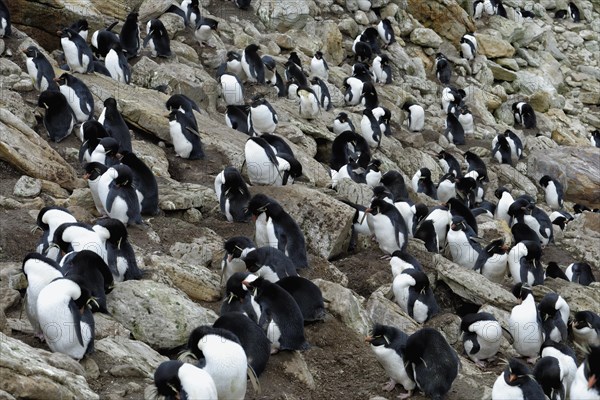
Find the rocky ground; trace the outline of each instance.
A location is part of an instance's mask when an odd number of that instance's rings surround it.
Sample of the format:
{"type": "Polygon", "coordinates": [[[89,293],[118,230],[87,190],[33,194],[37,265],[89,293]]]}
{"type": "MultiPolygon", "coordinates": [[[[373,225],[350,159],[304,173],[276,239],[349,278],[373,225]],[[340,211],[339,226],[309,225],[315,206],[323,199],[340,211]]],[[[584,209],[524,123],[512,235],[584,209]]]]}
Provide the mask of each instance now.
{"type": "MultiPolygon", "coordinates": [[[[94,30],[124,17],[138,5],[142,22],[159,15],[169,1],[93,1],[84,9],[69,1],[53,0],[51,4],[11,0],[15,34],[0,41],[0,248],[0,398],[142,398],[156,366],[167,357],[174,357],[194,326],[213,322],[220,306],[219,271],[223,240],[235,235],[253,235],[252,224],[228,224],[219,213],[212,185],[215,177],[227,164],[242,168],[245,136],[226,127],[214,71],[228,50],[259,42],[262,54],[271,54],[281,65],[295,49],[306,66],[315,51],[321,49],[331,68],[329,82],[335,108],[309,123],[299,117],[296,102],[278,98],[267,87],[246,87],[247,98],[256,92],[267,94],[281,121],[275,133],[287,138],[304,168],[306,182],[283,188],[252,187],[250,192],[271,194],[298,220],[307,238],[311,268],[302,273],[322,288],[329,312],[326,321],[305,327],[310,351],[274,355],[261,379],[261,394],[249,389],[247,399],[360,399],[400,395],[399,388],[389,394],[380,389],[388,378],[363,340],[373,322],[396,325],[410,334],[420,327],[386,297],[393,276],[376,243],[363,239],[354,253],[347,253],[352,211],[336,199],[368,204],[371,192],[367,186],[344,181],[333,192],[325,165],[333,135],[327,128],[340,110],[349,113],[358,127],[362,108],[344,108],[340,90],[343,79],[351,73],[351,46],[356,34],[380,21],[374,11],[362,11],[355,0],[255,1],[250,11],[240,11],[229,2],[203,2],[204,9],[219,20],[219,33],[202,49],[175,15],[161,16],[172,37],[172,59],[151,59],[147,50],[133,60],[133,85],[123,86],[103,76],[81,76],[95,96],[97,116],[106,97],[114,96],[132,132],[134,150],[152,169],[159,180],[161,214],[128,231],[140,265],[147,271],[143,281],[121,283],[109,296],[110,316],[96,315],[96,352],[79,363],[46,351],[48,346],[33,339],[18,291],[26,286],[19,267],[25,254],[33,249],[38,238],[30,232],[39,209],[48,204],[68,207],[79,221],[92,222],[97,216],[76,157],[80,142],[73,136],[58,144],[49,142],[36,109],[38,93],[32,88],[20,50],[35,42],[55,58],[60,40],[50,34],[84,15],[94,30]],[[174,157],[164,106],[167,96],[152,89],[167,84],[173,93],[184,93],[197,101],[203,112],[196,114],[207,156],[203,161],[187,161],[174,157]],[[34,177],[26,186],[20,177],[34,177]]],[[[373,0],[381,16],[392,18],[398,42],[387,49],[393,64],[394,84],[376,88],[382,104],[393,112],[393,136],[384,138],[376,157],[382,160],[384,170],[399,170],[408,181],[419,167],[429,167],[436,182],[442,172],[434,155],[443,148],[457,156],[470,149],[487,161],[490,179],[486,198],[494,200],[493,191],[501,184],[512,189],[513,196],[528,192],[546,210],[538,179],[548,172],[565,184],[567,210],[576,202],[600,207],[600,151],[590,147],[589,132],[600,127],[600,9],[589,1],[578,0],[582,22],[553,21],[554,11],[567,5],[560,0],[505,0],[509,16],[518,5],[534,11],[536,19],[520,23],[493,15],[476,22],[469,17],[470,1],[440,0],[373,0]],[[453,146],[442,136],[444,117],[439,105],[440,88],[432,72],[434,54],[440,50],[455,64],[453,84],[469,93],[466,101],[475,116],[475,131],[464,146],[453,146]],[[514,166],[500,165],[489,156],[492,137],[510,127],[525,143],[525,157],[514,166]],[[426,108],[426,130],[417,134],[406,131],[401,105],[409,98],[426,108]],[[535,107],[539,128],[528,131],[513,127],[512,102],[526,99],[535,107]],[[457,44],[466,31],[475,31],[481,54],[470,64],[459,58],[457,44]]],[[[491,312],[503,323],[516,301],[509,292],[509,278],[500,286],[454,264],[442,255],[427,253],[421,243],[410,240],[409,251],[424,265],[443,311],[425,325],[439,328],[460,355],[459,316],[479,309],[491,312]]],[[[556,261],[563,267],[574,261],[586,260],[599,278],[600,214],[583,213],[562,232],[555,231],[557,242],[544,250],[543,262],[556,261]]],[[[489,396],[493,382],[514,350],[504,341],[499,359],[482,371],[463,356],[462,369],[448,399],[480,399],[489,396]]],[[[600,291],[550,279],[534,291],[538,299],[550,290],[558,291],[575,311],[590,309],[600,313],[600,291]]],[[[481,234],[487,241],[506,234],[501,225],[485,217],[478,218],[481,234]]],[[[432,205],[436,202],[411,192],[412,199],[432,205]]]]}

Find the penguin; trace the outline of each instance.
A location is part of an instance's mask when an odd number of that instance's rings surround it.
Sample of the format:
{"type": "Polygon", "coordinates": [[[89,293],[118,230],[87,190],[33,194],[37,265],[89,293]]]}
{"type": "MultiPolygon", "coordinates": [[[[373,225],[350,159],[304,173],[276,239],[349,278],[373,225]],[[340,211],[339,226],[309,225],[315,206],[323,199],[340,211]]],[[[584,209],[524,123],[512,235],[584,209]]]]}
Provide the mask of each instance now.
{"type": "Polygon", "coordinates": [[[418,323],[422,324],[428,320],[439,312],[439,307],[431,289],[429,279],[425,273],[413,268],[407,268],[395,277],[392,284],[392,288],[396,301],[405,312],[418,323]]]}
{"type": "Polygon", "coordinates": [[[104,108],[98,120],[104,127],[111,137],[118,141],[120,151],[124,150],[132,153],[131,138],[131,134],[128,127],[118,109],[116,100],[111,96],[104,101],[104,108]]]}
{"type": "Polygon", "coordinates": [[[484,10],[484,0],[475,0],[473,3],[473,18],[475,19],[479,19],[482,17],[484,10]]]}
{"type": "Polygon", "coordinates": [[[200,16],[200,19],[196,21],[196,24],[194,32],[194,36],[198,42],[202,46],[207,46],[208,42],[211,38],[213,31],[217,31],[218,27],[218,21],[214,19],[202,16],[200,16]]]}
{"type": "Polygon", "coordinates": [[[374,353],[377,360],[383,367],[390,380],[382,389],[389,392],[393,390],[398,383],[409,393],[400,395],[402,398],[411,396],[416,385],[413,379],[412,371],[406,367],[404,357],[404,349],[409,336],[399,329],[394,327],[375,323],[369,335],[364,340],[370,344],[371,348],[374,353]]]}
{"type": "Polygon", "coordinates": [[[477,47],[478,49],[477,41],[473,33],[467,33],[461,37],[460,44],[460,51],[461,57],[469,61],[473,60],[477,54],[477,47]]]}
{"type": "MultiPolygon", "coordinates": [[[[220,313],[222,315],[229,312],[240,312],[244,314],[255,323],[258,323],[261,312],[259,304],[255,301],[253,296],[242,282],[251,274],[245,271],[243,272],[234,272],[229,278],[226,283],[226,290],[224,300],[221,306],[220,313]]],[[[237,259],[244,267],[245,269],[245,264],[241,261],[237,259]]]]}
{"type": "Polygon", "coordinates": [[[42,232],[42,236],[39,240],[36,246],[36,252],[40,254],[45,254],[54,261],[58,261],[58,255],[54,254],[47,254],[53,242],[56,229],[61,225],[65,223],[76,223],[77,221],[73,215],[66,208],[55,206],[45,206],[39,212],[36,221],[36,225],[42,232]]]}
{"type": "Polygon", "coordinates": [[[388,84],[392,83],[392,73],[391,68],[389,64],[389,57],[383,53],[382,55],[378,55],[374,58],[371,69],[375,77],[375,82],[382,84],[388,84]]]}
{"type": "Polygon", "coordinates": [[[294,299],[300,308],[304,321],[304,325],[319,321],[324,321],[326,314],[322,293],[318,286],[308,279],[300,276],[295,276],[291,275],[280,279],[276,283],[290,294],[294,299]]]}
{"type": "Polygon", "coordinates": [[[281,177],[281,185],[292,183],[302,175],[302,165],[295,157],[294,153],[286,141],[280,136],[265,133],[260,136],[263,139],[268,143],[275,153],[276,157],[283,160],[283,164],[289,164],[289,168],[282,169],[283,173],[281,177]]]}
{"type": "Polygon", "coordinates": [[[361,95],[363,91],[363,86],[364,84],[361,80],[354,77],[349,77],[344,79],[343,85],[344,99],[345,105],[350,106],[354,106],[360,104],[361,100],[361,95]]]}
{"type": "Polygon", "coordinates": [[[332,189],[335,189],[340,181],[345,178],[351,179],[353,181],[357,183],[361,183],[366,184],[366,170],[360,166],[353,156],[349,156],[348,165],[342,166],[336,174],[335,170],[332,174],[332,181],[331,185],[332,189]]]}
{"type": "Polygon", "coordinates": [[[544,332],[544,337],[558,343],[567,341],[567,328],[570,310],[570,307],[562,297],[556,293],[547,293],[538,304],[538,310],[542,323],[542,328],[544,332]]]}
{"type": "Polygon", "coordinates": [[[302,313],[298,305],[292,296],[284,289],[278,285],[251,274],[243,281],[243,285],[252,293],[255,300],[260,306],[261,314],[258,324],[261,328],[265,330],[271,342],[271,354],[284,350],[307,350],[309,345],[305,338],[302,313]]]}
{"type": "Polygon", "coordinates": [[[248,135],[249,134],[248,125],[248,117],[249,107],[245,105],[237,106],[239,105],[228,105],[226,109],[225,116],[225,121],[227,126],[248,135]]]}
{"type": "Polygon", "coordinates": [[[379,123],[381,132],[386,136],[391,136],[392,133],[390,125],[392,116],[390,110],[381,106],[372,109],[372,113],[379,123]]]}
{"type": "Polygon", "coordinates": [[[372,82],[368,81],[363,83],[363,86],[361,96],[361,104],[367,109],[372,110],[379,106],[378,96],[374,86],[372,82]]]}
{"type": "Polygon", "coordinates": [[[131,84],[131,68],[128,63],[127,59],[123,50],[119,45],[113,44],[105,57],[105,65],[113,79],[120,83],[127,84],[131,84]]]}
{"type": "Polygon", "coordinates": [[[592,270],[589,264],[582,262],[580,263],[573,263],[569,265],[565,271],[565,274],[569,281],[580,284],[584,286],[588,286],[592,283],[596,281],[592,270]]]}
{"type": "Polygon", "coordinates": [[[451,87],[446,87],[442,89],[441,104],[442,109],[446,114],[451,113],[455,113],[456,110],[464,104],[464,100],[466,97],[466,92],[462,89],[458,89],[451,87]]]}
{"type": "Polygon", "coordinates": [[[551,221],[547,214],[541,209],[532,204],[528,200],[521,198],[517,198],[509,208],[508,214],[513,218],[513,223],[517,222],[521,222],[526,224],[537,234],[542,246],[547,246],[550,242],[554,242],[553,230],[551,221]]]}
{"type": "Polygon", "coordinates": [[[424,328],[415,332],[408,338],[405,348],[403,349],[407,367],[413,369],[413,378],[418,388],[428,397],[435,399],[441,399],[450,391],[452,384],[457,376],[460,365],[460,361],[455,351],[448,343],[442,334],[438,331],[432,328],[424,328]]]}
{"type": "Polygon", "coordinates": [[[171,111],[169,115],[169,130],[171,139],[173,143],[176,155],[179,157],[192,160],[202,159],[205,157],[201,140],[198,132],[195,128],[195,119],[190,118],[187,113],[182,113],[178,111],[171,111]]]}
{"type": "Polygon", "coordinates": [[[468,107],[464,105],[458,108],[456,117],[463,128],[465,134],[470,134],[470,135],[474,134],[474,127],[473,116],[468,107]]]}
{"type": "Polygon", "coordinates": [[[513,399],[521,399],[525,400],[544,399],[546,398],[543,390],[539,383],[534,378],[530,369],[527,365],[515,358],[512,358],[502,373],[498,377],[495,382],[492,389],[492,400],[513,399]]]}
{"type": "Polygon", "coordinates": [[[485,162],[481,158],[471,151],[464,152],[464,158],[468,165],[467,173],[472,171],[476,171],[478,175],[477,180],[484,182],[488,182],[489,180],[487,174],[487,168],[485,162]]]}
{"type": "Polygon", "coordinates": [[[575,343],[582,346],[600,346],[600,316],[594,312],[590,311],[580,311],[575,313],[570,325],[575,343]]]}
{"type": "Polygon", "coordinates": [[[437,200],[437,190],[431,178],[431,171],[427,168],[422,168],[416,172],[412,179],[413,187],[417,193],[423,193],[435,200],[437,200]]]}
{"type": "Polygon", "coordinates": [[[373,159],[369,164],[366,171],[365,176],[365,182],[369,187],[373,188],[379,185],[381,177],[381,173],[380,169],[381,165],[381,161],[377,159],[373,159]]]}
{"type": "Polygon", "coordinates": [[[571,399],[598,399],[600,396],[600,379],[597,378],[600,376],[600,346],[596,345],[590,348],[585,360],[579,367],[577,370],[575,378],[570,388],[569,394],[571,399]]]}
{"type": "Polygon", "coordinates": [[[56,32],[61,39],[61,45],[63,49],[66,61],[71,72],[85,73],[89,73],[93,72],[93,56],[91,50],[83,38],[75,31],[69,28],[66,28],[61,31],[56,32]]]}
{"type": "Polygon", "coordinates": [[[538,242],[526,240],[516,244],[510,251],[508,258],[509,269],[514,283],[527,283],[532,286],[543,284],[544,278],[544,270],[540,260],[541,254],[541,247],[538,242]]]}
{"type": "Polygon", "coordinates": [[[133,185],[133,174],[130,167],[124,164],[120,164],[109,168],[101,177],[98,184],[98,194],[103,205],[109,216],[119,220],[126,225],[143,223],[141,216],[139,199],[133,185]]]}
{"type": "Polygon", "coordinates": [[[514,340],[513,345],[514,349],[522,356],[528,358],[528,361],[532,363],[538,357],[541,346],[544,340],[543,335],[542,322],[538,311],[536,307],[531,288],[528,284],[517,283],[512,290],[513,295],[522,302],[512,308],[509,319],[509,330],[511,335],[514,340]]]}
{"type": "Polygon", "coordinates": [[[439,82],[445,85],[449,84],[451,79],[452,73],[452,66],[449,61],[444,54],[437,52],[435,62],[436,76],[439,82]]]}
{"type": "Polygon", "coordinates": [[[155,387],[158,394],[167,398],[196,399],[209,399],[213,400],[218,398],[218,393],[213,379],[209,373],[204,370],[193,365],[176,360],[171,360],[160,363],[156,370],[153,377],[155,387]]]}
{"type": "Polygon", "coordinates": [[[478,227],[476,219],[470,209],[466,206],[459,200],[455,198],[451,198],[446,204],[448,210],[452,216],[461,216],[470,227],[476,236],[478,233],[478,227]]]}
{"type": "Polygon", "coordinates": [[[417,104],[414,104],[410,102],[405,102],[401,108],[408,113],[407,123],[408,125],[408,129],[412,132],[418,132],[422,131],[424,127],[425,115],[423,107],[417,104]]]}
{"type": "Polygon", "coordinates": [[[276,154],[274,148],[262,137],[251,137],[246,141],[245,148],[245,161],[247,165],[247,173],[251,184],[281,186],[293,183],[292,167],[288,160],[292,158],[282,155],[285,159],[276,154]]]}
{"type": "Polygon", "coordinates": [[[120,45],[120,41],[119,36],[111,30],[118,24],[118,20],[104,29],[98,30],[93,33],[91,40],[91,49],[95,55],[99,58],[104,59],[113,45],[120,45]]]}
{"type": "Polygon", "coordinates": [[[600,147],[600,130],[594,130],[591,135],[590,137],[590,141],[592,145],[592,147],[600,147]]]}
{"type": "Polygon", "coordinates": [[[285,253],[294,263],[296,269],[300,269],[308,267],[308,261],[306,251],[306,244],[303,232],[295,221],[282,207],[276,200],[263,194],[257,194],[250,201],[248,208],[249,213],[251,214],[256,225],[256,235],[255,239],[258,246],[269,246],[277,248],[285,253]]]}
{"type": "Polygon", "coordinates": [[[155,175],[149,167],[134,153],[123,151],[121,154],[120,162],[130,168],[133,175],[133,184],[140,202],[140,210],[142,214],[157,215],[159,212],[159,201],[158,186],[155,175]]]}
{"type": "Polygon", "coordinates": [[[489,280],[495,283],[502,283],[506,273],[508,260],[508,255],[507,253],[508,247],[502,238],[493,241],[484,248],[480,252],[473,269],[483,275],[489,280]]]}
{"type": "Polygon", "coordinates": [[[92,152],[90,156],[90,162],[95,163],[100,163],[108,167],[111,167],[120,163],[118,150],[119,146],[118,142],[112,137],[104,137],[99,140],[98,143],[92,152]]]}
{"type": "Polygon", "coordinates": [[[193,116],[193,110],[200,112],[200,108],[198,106],[193,100],[186,96],[182,94],[175,94],[168,99],[166,103],[166,107],[169,112],[174,111],[179,111],[188,116],[193,116]]]}
{"type": "Polygon", "coordinates": [[[294,263],[286,256],[284,252],[270,246],[255,248],[247,248],[242,251],[240,257],[245,264],[248,271],[257,276],[274,283],[285,277],[298,275],[296,271],[294,263]]]}
{"type": "Polygon", "coordinates": [[[70,135],[76,121],[72,111],[66,98],[61,92],[46,90],[39,95],[38,102],[38,106],[44,108],[45,112],[43,120],[44,127],[45,127],[51,140],[55,142],[60,142],[70,135]]]}
{"type": "Polygon", "coordinates": [[[574,22],[576,23],[580,22],[580,12],[578,8],[575,4],[574,2],[569,2],[567,7],[569,15],[573,21],[574,22]]]}
{"type": "Polygon", "coordinates": [[[456,116],[452,113],[448,113],[446,119],[446,127],[443,134],[450,142],[456,145],[465,145],[465,131],[462,125],[456,116]]]}
{"type": "Polygon", "coordinates": [[[94,230],[89,224],[75,222],[73,223],[64,223],[57,227],[54,233],[53,241],[63,253],[68,253],[74,251],[90,250],[95,252],[107,263],[106,242],[108,236],[106,232],[99,232],[94,230]]]}
{"type": "Polygon", "coordinates": [[[379,122],[375,117],[372,110],[367,108],[368,109],[363,110],[363,116],[361,120],[361,132],[363,137],[366,141],[370,147],[379,147],[381,140],[382,134],[379,122]]]}
{"type": "Polygon", "coordinates": [[[245,10],[249,9],[251,2],[251,0],[233,0],[233,2],[236,6],[236,7],[240,9],[245,10]]]}
{"type": "Polygon", "coordinates": [[[495,317],[492,314],[485,312],[466,314],[462,319],[460,327],[462,334],[462,342],[466,354],[475,364],[481,368],[486,368],[485,360],[492,358],[498,353],[502,340],[502,328],[495,317]]]}
{"type": "Polygon", "coordinates": [[[474,269],[481,252],[483,251],[479,243],[474,240],[476,234],[467,223],[463,217],[457,215],[452,217],[452,222],[446,238],[446,244],[449,249],[453,262],[465,268],[474,269]]]}
{"type": "Polygon", "coordinates": [[[126,226],[119,220],[112,218],[103,218],[98,220],[92,228],[96,232],[106,238],[106,250],[107,264],[112,274],[115,281],[120,282],[128,280],[137,280],[141,279],[143,275],[143,271],[138,267],[134,251],[128,239],[128,234],[126,226]]]}
{"type": "Polygon", "coordinates": [[[277,114],[269,102],[263,97],[256,97],[252,101],[248,115],[248,130],[254,135],[259,135],[265,133],[273,133],[277,127],[278,121],[278,116],[277,114]]]}
{"type": "Polygon", "coordinates": [[[331,96],[328,88],[324,81],[320,78],[315,76],[311,79],[310,84],[311,82],[311,88],[315,94],[321,108],[328,112],[332,107],[331,96]]]}
{"type": "Polygon", "coordinates": [[[25,257],[22,263],[22,270],[27,279],[27,287],[25,295],[25,310],[34,332],[34,336],[43,341],[43,337],[42,328],[39,323],[37,308],[37,299],[42,289],[50,283],[55,280],[63,277],[60,265],[54,260],[37,253],[28,253],[25,257]]]}
{"type": "Polygon", "coordinates": [[[358,35],[355,39],[352,46],[352,50],[355,56],[355,61],[366,62],[370,61],[372,57],[372,49],[368,42],[361,40],[362,35],[358,35]]]}
{"type": "Polygon", "coordinates": [[[557,263],[552,261],[550,263],[549,261],[546,270],[546,278],[562,279],[566,281],[569,281],[569,279],[561,269],[557,263]]]}
{"type": "Polygon", "coordinates": [[[500,16],[504,18],[508,18],[506,9],[504,7],[501,0],[491,0],[494,5],[495,13],[495,14],[500,16]]]}
{"type": "Polygon", "coordinates": [[[392,254],[392,256],[390,259],[390,264],[392,275],[394,278],[400,274],[407,269],[414,269],[418,271],[423,271],[423,267],[416,258],[405,252],[397,251],[392,254]]]}
{"type": "Polygon", "coordinates": [[[0,1],[0,38],[8,37],[12,35],[11,22],[11,17],[10,12],[4,2],[0,1]]]}
{"type": "Polygon", "coordinates": [[[532,129],[536,128],[536,116],[534,111],[531,105],[525,102],[514,102],[512,107],[515,123],[521,125],[527,129],[532,129]]]}
{"type": "MultiPolygon", "coordinates": [[[[256,246],[252,240],[244,236],[236,236],[227,240],[224,244],[225,255],[221,264],[221,280],[227,283],[229,279],[234,273],[246,271],[246,264],[241,258],[241,254],[245,249],[256,248],[256,246]]],[[[241,287],[241,281],[239,281],[240,289],[241,287]]]]}
{"type": "MultiPolygon", "coordinates": [[[[510,151],[510,157],[505,156],[516,162],[522,158],[523,150],[523,145],[520,139],[515,133],[510,130],[506,130],[503,134],[498,134],[498,136],[493,139],[492,144],[492,151],[497,146],[501,135],[507,140],[505,144],[503,140],[503,151],[506,152],[506,144],[508,144],[510,151]]],[[[496,155],[496,159],[498,159],[496,155]]]]}
{"type": "Polygon", "coordinates": [[[433,220],[424,220],[419,224],[414,233],[414,238],[419,239],[423,241],[426,248],[429,252],[438,253],[441,247],[439,243],[438,237],[435,225],[433,220]]]}
{"type": "Polygon", "coordinates": [[[247,378],[247,366],[248,362],[246,354],[237,336],[229,330],[204,325],[196,328],[190,333],[187,346],[199,361],[199,366],[212,377],[218,394],[218,398],[223,399],[241,400],[245,398],[247,378]]]}
{"type": "Polygon", "coordinates": [[[83,250],[78,252],[72,252],[64,256],[60,263],[63,274],[65,278],[73,280],[82,284],[88,289],[95,301],[89,305],[92,312],[99,312],[109,314],[106,305],[106,294],[112,292],[114,279],[109,267],[99,255],[93,251],[87,250],[83,250]]]}
{"type": "Polygon", "coordinates": [[[58,278],[47,285],[40,291],[37,301],[37,315],[47,343],[51,351],[65,354],[78,361],[87,354],[92,352],[94,348],[95,327],[93,315],[87,306],[90,302],[94,301],[89,291],[73,280],[62,278],[58,278]]]}
{"type": "Polygon", "coordinates": [[[77,122],[82,123],[92,119],[94,115],[94,100],[91,92],[84,82],[72,75],[64,72],[56,81],[60,85],[59,90],[65,97],[75,117],[77,122]]]}
{"type": "Polygon", "coordinates": [[[511,228],[511,232],[513,236],[515,243],[519,243],[525,241],[534,241],[537,245],[541,247],[541,242],[536,232],[531,229],[527,224],[523,223],[515,223],[511,228]]]}
{"type": "Polygon", "coordinates": [[[352,77],[356,78],[363,82],[363,84],[369,82],[373,82],[374,77],[367,64],[359,62],[352,65],[352,77]]]}
{"type": "Polygon", "coordinates": [[[327,62],[325,60],[321,51],[317,51],[311,60],[310,68],[312,76],[327,81],[328,77],[329,69],[327,62]]]}
{"type": "Polygon", "coordinates": [[[26,63],[27,71],[32,81],[34,88],[41,92],[48,90],[57,90],[58,88],[55,82],[54,83],[55,75],[54,70],[48,60],[38,48],[34,46],[30,46],[22,52],[26,55],[26,63]]]}
{"type": "Polygon", "coordinates": [[[183,0],[179,6],[183,13],[184,22],[186,27],[188,26],[195,27],[200,18],[199,1],[197,0],[183,0]]]}
{"type": "Polygon", "coordinates": [[[505,221],[508,224],[510,224],[511,215],[508,215],[508,211],[514,200],[508,189],[501,187],[496,189],[494,193],[496,198],[499,200],[496,208],[495,215],[496,219],[505,221]]]}
{"type": "Polygon", "coordinates": [[[313,119],[319,115],[320,109],[320,99],[316,95],[314,91],[310,87],[304,86],[300,86],[297,90],[297,94],[299,101],[299,115],[303,118],[309,120],[313,119]]]}
{"type": "Polygon", "coordinates": [[[86,19],[80,19],[71,24],[69,28],[73,30],[79,34],[83,39],[86,42],[87,38],[89,31],[89,25],[86,19]]]}
{"type": "Polygon", "coordinates": [[[381,20],[380,21],[377,26],[377,31],[381,39],[384,43],[384,47],[387,47],[396,42],[395,38],[395,34],[390,20],[386,18],[381,20]]]}
{"type": "Polygon", "coordinates": [[[364,213],[372,215],[372,231],[378,243],[381,250],[385,253],[389,255],[398,250],[404,251],[407,245],[408,237],[407,227],[400,213],[393,204],[381,199],[375,198],[364,213]]]}
{"type": "Polygon", "coordinates": [[[244,70],[242,66],[241,60],[241,56],[238,52],[231,50],[226,53],[226,62],[225,60],[226,67],[226,71],[232,73],[237,76],[241,79],[244,75],[244,70]]]}
{"type": "Polygon", "coordinates": [[[440,202],[445,203],[451,198],[457,196],[455,185],[455,181],[456,177],[455,177],[454,173],[451,172],[446,174],[441,177],[436,190],[437,192],[437,197],[440,202]]]}
{"type": "Polygon", "coordinates": [[[127,59],[135,57],[139,54],[141,43],[140,30],[138,24],[138,13],[135,11],[128,14],[120,32],[120,44],[124,55],[127,59]]]}
{"type": "Polygon", "coordinates": [[[500,164],[505,164],[514,165],[513,160],[511,148],[506,138],[503,134],[499,134],[492,140],[492,157],[496,159],[500,164]]]}
{"type": "Polygon", "coordinates": [[[564,192],[562,184],[557,180],[548,175],[544,175],[539,181],[540,186],[544,187],[545,195],[545,200],[548,205],[553,210],[563,209],[564,204],[563,198],[564,196],[564,192]]]}
{"type": "MultiPolygon", "coordinates": [[[[542,346],[540,354],[542,358],[553,358],[557,360],[560,371],[558,378],[553,381],[562,381],[568,391],[576,375],[577,371],[577,359],[575,351],[565,344],[555,342],[550,339],[546,339],[542,346]]],[[[562,396],[563,400],[566,397],[562,396]]]]}
{"type": "Polygon", "coordinates": [[[402,175],[398,171],[392,170],[388,171],[381,177],[380,184],[384,186],[392,193],[393,201],[396,202],[405,200],[409,198],[408,193],[404,179],[402,175]]]}
{"type": "Polygon", "coordinates": [[[238,77],[230,73],[224,73],[217,77],[217,78],[221,86],[221,93],[226,105],[244,105],[244,93],[243,86],[241,82],[238,77]]]}
{"type": "Polygon", "coordinates": [[[455,177],[461,177],[462,175],[461,168],[459,163],[453,155],[443,150],[441,150],[437,155],[438,161],[444,173],[444,174],[453,173],[455,177]]]}
{"type": "Polygon", "coordinates": [[[523,18],[535,18],[535,14],[531,11],[527,10],[522,7],[519,8],[520,14],[521,14],[523,18]]]}
{"type": "Polygon", "coordinates": [[[379,45],[377,39],[379,37],[379,33],[375,27],[369,27],[364,30],[360,36],[360,41],[367,43],[370,47],[373,54],[380,54],[380,50],[379,45]]]}
{"type": "MultiPolygon", "coordinates": [[[[285,68],[285,76],[288,81],[292,81],[296,82],[300,86],[307,86],[308,82],[307,78],[299,64],[299,59],[296,54],[296,62],[292,61],[292,57],[290,54],[290,59],[284,64],[285,68]]],[[[294,54],[296,52],[291,52],[294,54]]]]}
{"type": "Polygon", "coordinates": [[[228,166],[216,176],[214,185],[218,200],[220,204],[221,213],[226,217],[229,222],[243,222],[247,221],[247,217],[244,213],[250,199],[250,193],[247,186],[238,170],[234,167],[228,166]]]}
{"type": "Polygon", "coordinates": [[[147,23],[146,30],[146,36],[143,42],[143,48],[150,46],[151,56],[153,57],[162,57],[166,58],[171,57],[172,54],[170,46],[170,40],[168,32],[160,19],[152,19],[147,23]]]}
{"type": "Polygon", "coordinates": [[[244,71],[249,82],[254,83],[258,83],[265,84],[265,76],[264,65],[258,53],[259,46],[255,44],[249,44],[244,50],[242,54],[241,63],[243,71],[244,71]]]}
{"type": "Polygon", "coordinates": [[[272,86],[276,88],[277,96],[280,97],[287,98],[289,95],[287,84],[283,80],[281,76],[278,71],[275,71],[275,80],[272,84],[272,86]]]}
{"type": "Polygon", "coordinates": [[[261,59],[264,65],[265,69],[265,83],[268,84],[274,85],[275,83],[276,77],[275,75],[277,71],[276,68],[276,62],[271,56],[267,55],[263,55],[261,59]]]}

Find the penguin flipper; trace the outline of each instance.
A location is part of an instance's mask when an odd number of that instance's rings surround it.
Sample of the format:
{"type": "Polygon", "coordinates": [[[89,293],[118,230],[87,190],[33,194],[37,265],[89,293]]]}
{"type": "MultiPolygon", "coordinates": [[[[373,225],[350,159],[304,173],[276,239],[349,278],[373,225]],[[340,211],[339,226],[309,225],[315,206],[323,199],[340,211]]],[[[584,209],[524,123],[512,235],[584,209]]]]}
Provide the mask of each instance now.
{"type": "Polygon", "coordinates": [[[73,327],[74,327],[77,338],[77,339],[82,347],[84,345],[82,336],[81,331],[81,314],[79,309],[73,300],[69,301],[69,307],[73,320],[74,324],[73,327]]]}

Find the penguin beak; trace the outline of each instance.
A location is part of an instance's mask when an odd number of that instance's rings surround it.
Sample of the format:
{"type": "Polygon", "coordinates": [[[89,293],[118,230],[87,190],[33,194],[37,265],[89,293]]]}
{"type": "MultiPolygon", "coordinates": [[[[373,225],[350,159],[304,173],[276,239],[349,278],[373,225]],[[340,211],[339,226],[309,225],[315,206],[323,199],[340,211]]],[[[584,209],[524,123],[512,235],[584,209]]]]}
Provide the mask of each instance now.
{"type": "Polygon", "coordinates": [[[370,336],[366,336],[364,340],[365,340],[366,343],[372,343],[370,342],[374,339],[370,336]]]}
{"type": "Polygon", "coordinates": [[[85,180],[89,179],[90,175],[89,173],[86,173],[83,175],[83,179],[87,179],[85,180]]]}
{"type": "Polygon", "coordinates": [[[512,382],[516,380],[517,378],[518,377],[514,374],[510,374],[509,378],[509,382],[512,382]]]}
{"type": "Polygon", "coordinates": [[[231,262],[233,260],[233,256],[232,254],[228,254],[227,257],[227,262],[231,262]]]}
{"type": "Polygon", "coordinates": [[[592,389],[593,388],[597,381],[597,379],[595,375],[591,375],[588,381],[588,389],[592,389]]]}

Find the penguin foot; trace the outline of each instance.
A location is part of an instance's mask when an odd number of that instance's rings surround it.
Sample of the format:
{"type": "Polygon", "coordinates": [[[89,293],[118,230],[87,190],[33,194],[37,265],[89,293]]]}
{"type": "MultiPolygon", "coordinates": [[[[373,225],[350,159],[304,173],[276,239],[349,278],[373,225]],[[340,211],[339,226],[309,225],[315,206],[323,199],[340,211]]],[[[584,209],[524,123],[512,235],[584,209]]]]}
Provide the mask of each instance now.
{"type": "Polygon", "coordinates": [[[390,379],[382,388],[382,390],[390,392],[389,391],[395,390],[394,389],[396,385],[396,382],[392,379],[390,379]]]}
{"type": "Polygon", "coordinates": [[[477,360],[479,361],[475,361],[476,366],[480,368],[481,369],[486,369],[487,365],[487,363],[481,360],[477,360]]]}
{"type": "Polygon", "coordinates": [[[539,357],[537,356],[529,358],[526,359],[527,363],[529,363],[533,365],[534,365],[539,357]]]}
{"type": "Polygon", "coordinates": [[[391,258],[391,255],[384,255],[379,258],[382,260],[387,260],[387,261],[391,260],[392,256],[391,258]]]}
{"type": "Polygon", "coordinates": [[[37,333],[36,334],[35,332],[34,337],[37,339],[41,342],[44,343],[45,341],[45,337],[43,333],[41,332],[37,333]]]}
{"type": "Polygon", "coordinates": [[[412,391],[408,391],[407,393],[403,393],[398,395],[397,398],[402,399],[406,399],[412,396],[412,391]]]}

